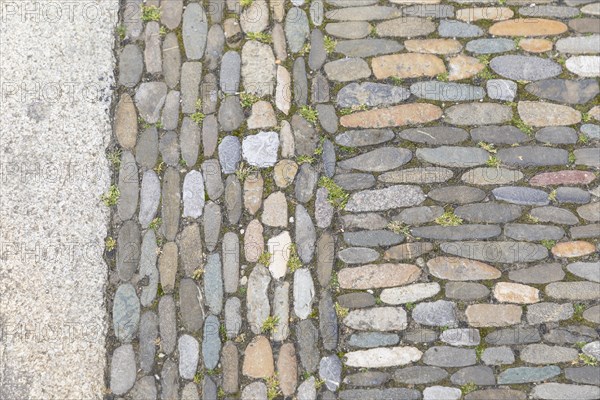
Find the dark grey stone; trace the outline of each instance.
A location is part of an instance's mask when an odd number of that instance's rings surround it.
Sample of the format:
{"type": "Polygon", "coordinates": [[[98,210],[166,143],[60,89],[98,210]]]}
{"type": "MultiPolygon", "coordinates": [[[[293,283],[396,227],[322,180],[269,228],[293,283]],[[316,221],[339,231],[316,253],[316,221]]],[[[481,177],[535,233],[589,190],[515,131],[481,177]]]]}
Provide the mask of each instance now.
{"type": "Polygon", "coordinates": [[[394,373],[394,379],[397,383],[417,385],[422,384],[428,384],[444,380],[449,374],[442,368],[431,366],[412,366],[407,368],[397,369],[394,373]]]}
{"type": "Polygon", "coordinates": [[[492,202],[483,203],[469,204],[457,207],[454,211],[455,215],[467,221],[477,223],[503,223],[513,221],[521,216],[521,208],[517,205],[492,202]]]}
{"type": "Polygon", "coordinates": [[[378,83],[368,82],[361,83],[353,82],[343,87],[337,94],[337,105],[340,107],[349,107],[365,105],[370,107],[381,106],[396,104],[410,98],[410,91],[403,87],[378,83]]]}
{"type": "Polygon", "coordinates": [[[491,126],[476,128],[470,131],[473,142],[485,142],[495,144],[506,144],[513,145],[513,144],[526,142],[532,140],[529,136],[514,126],[508,125],[503,126],[491,126]]]}
{"type": "Polygon", "coordinates": [[[353,246],[378,247],[385,247],[401,243],[404,239],[403,235],[398,234],[385,230],[375,230],[371,231],[345,232],[342,237],[346,243],[353,246]]]}
{"type": "Polygon", "coordinates": [[[568,127],[545,127],[536,132],[535,136],[536,140],[542,143],[559,144],[575,144],[578,139],[575,129],[568,127]]]}
{"type": "Polygon", "coordinates": [[[589,102],[600,93],[600,87],[595,79],[572,80],[558,79],[549,79],[531,83],[525,87],[526,91],[538,97],[557,102],[571,104],[583,104],[589,102]]]}
{"type": "Polygon", "coordinates": [[[373,332],[360,332],[354,334],[349,337],[347,344],[350,346],[362,348],[371,348],[396,345],[400,339],[398,335],[393,333],[373,332]]]}

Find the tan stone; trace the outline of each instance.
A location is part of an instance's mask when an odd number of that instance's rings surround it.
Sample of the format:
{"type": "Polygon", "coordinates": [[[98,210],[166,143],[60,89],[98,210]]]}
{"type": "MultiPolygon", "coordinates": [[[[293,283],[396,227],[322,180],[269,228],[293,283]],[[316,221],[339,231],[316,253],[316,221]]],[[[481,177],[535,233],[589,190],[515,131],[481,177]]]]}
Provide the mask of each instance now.
{"type": "Polygon", "coordinates": [[[452,54],[459,53],[462,49],[462,45],[459,41],[452,39],[421,39],[419,40],[408,40],[404,41],[404,45],[407,51],[417,53],[440,54],[452,54]]]}
{"type": "Polygon", "coordinates": [[[229,341],[223,346],[221,361],[223,366],[223,388],[226,393],[236,393],[239,389],[239,359],[237,347],[233,342],[229,341]]]}
{"type": "Polygon", "coordinates": [[[244,184],[244,206],[247,212],[253,215],[259,210],[262,204],[263,186],[263,179],[260,173],[252,173],[245,179],[244,184]]]}
{"type": "Polygon", "coordinates": [[[118,142],[123,147],[127,149],[133,149],[135,146],[137,138],[138,125],[137,118],[137,114],[132,98],[126,93],[124,93],[119,100],[115,113],[114,132],[118,142]]]}
{"type": "Polygon", "coordinates": [[[480,20],[487,20],[500,21],[509,19],[514,16],[514,12],[510,8],[504,7],[478,7],[474,8],[460,9],[456,11],[456,19],[468,22],[472,22],[480,20]]]}
{"type": "Polygon", "coordinates": [[[264,249],[263,225],[256,219],[253,219],[248,225],[245,231],[244,236],[244,253],[246,261],[251,262],[257,262],[264,249]]]}
{"type": "Polygon", "coordinates": [[[470,78],[476,75],[486,67],[476,58],[463,55],[458,55],[453,57],[448,60],[449,66],[449,70],[448,79],[451,81],[466,79],[470,78]]]}
{"type": "Polygon", "coordinates": [[[349,268],[345,268],[339,271],[338,276],[338,280],[341,288],[348,289],[364,289],[381,288],[399,286],[414,282],[418,279],[421,274],[421,269],[414,265],[410,264],[399,264],[386,263],[382,264],[370,264],[358,267],[349,268]]]}
{"type": "Polygon", "coordinates": [[[298,164],[292,160],[285,159],[280,161],[275,165],[274,170],[274,180],[276,185],[281,188],[284,188],[288,186],[293,182],[295,177],[298,170],[298,164]]]}
{"type": "Polygon", "coordinates": [[[517,108],[520,117],[525,124],[536,127],[573,125],[581,122],[581,114],[579,111],[567,106],[542,102],[526,101],[520,101],[517,108]]]}
{"type": "Polygon", "coordinates": [[[558,243],[552,247],[551,251],[554,256],[559,257],[571,258],[572,257],[578,257],[594,253],[596,249],[594,244],[584,241],[573,241],[569,242],[564,242],[558,243]]]}
{"type": "Polygon", "coordinates": [[[400,105],[388,108],[378,109],[355,113],[341,117],[340,122],[342,126],[347,127],[374,128],[380,128],[420,124],[430,122],[441,118],[442,114],[442,110],[437,106],[425,103],[410,104],[400,105]]]}
{"type": "Polygon", "coordinates": [[[263,336],[256,336],[245,349],[243,367],[242,371],[244,375],[253,378],[267,378],[273,376],[274,372],[274,363],[272,349],[269,340],[263,336]]]}
{"type": "Polygon", "coordinates": [[[385,79],[389,77],[408,78],[414,78],[427,76],[431,77],[447,72],[444,63],[439,57],[430,54],[408,53],[389,55],[372,58],[372,69],[374,74],[377,79],[385,79]]]}
{"type": "Polygon", "coordinates": [[[436,27],[435,23],[428,19],[416,17],[404,16],[403,17],[382,22],[376,25],[376,32],[379,37],[414,37],[427,35],[435,31],[436,27]]]}
{"type": "Polygon", "coordinates": [[[250,116],[247,120],[248,129],[260,129],[272,127],[277,125],[277,120],[272,106],[269,102],[265,101],[259,101],[252,105],[252,111],[250,116]]]}
{"type": "Polygon", "coordinates": [[[539,53],[549,51],[553,49],[553,42],[547,39],[539,39],[531,38],[529,39],[522,39],[519,43],[519,47],[526,51],[534,53],[539,53]]]}
{"type": "Polygon", "coordinates": [[[280,191],[270,194],[266,199],[265,198],[262,216],[262,223],[268,226],[275,227],[286,227],[288,222],[287,201],[284,193],[280,191]]]}
{"type": "Polygon", "coordinates": [[[277,364],[277,368],[280,388],[283,395],[287,397],[292,396],[295,392],[298,378],[297,371],[297,360],[293,343],[286,343],[280,348],[277,364]]]}
{"type": "Polygon", "coordinates": [[[594,106],[593,108],[589,110],[588,115],[597,120],[600,121],[600,106],[594,106]]]}
{"type": "Polygon", "coordinates": [[[469,325],[473,327],[493,327],[508,326],[518,324],[521,322],[522,310],[521,306],[515,305],[476,304],[467,306],[466,314],[469,325]]]}
{"type": "Polygon", "coordinates": [[[174,290],[176,277],[178,268],[178,248],[175,242],[168,242],[163,247],[158,261],[161,286],[165,293],[170,293],[174,290]]]}
{"type": "Polygon", "coordinates": [[[495,279],[501,277],[501,272],[497,269],[483,262],[457,257],[437,257],[428,261],[427,265],[431,274],[441,279],[456,281],[482,280],[495,279]]]}
{"type": "Polygon", "coordinates": [[[558,35],[567,31],[568,27],[563,23],[559,21],[539,18],[522,18],[498,22],[489,28],[489,32],[491,35],[502,36],[539,36],[558,35]]]}
{"type": "Polygon", "coordinates": [[[508,282],[499,282],[494,286],[493,294],[496,299],[501,302],[507,303],[530,304],[539,302],[539,290],[533,287],[521,284],[508,282]]]}
{"type": "Polygon", "coordinates": [[[399,260],[410,259],[418,257],[432,250],[433,250],[433,244],[426,242],[413,242],[394,246],[388,249],[384,254],[384,260],[399,260]]]}

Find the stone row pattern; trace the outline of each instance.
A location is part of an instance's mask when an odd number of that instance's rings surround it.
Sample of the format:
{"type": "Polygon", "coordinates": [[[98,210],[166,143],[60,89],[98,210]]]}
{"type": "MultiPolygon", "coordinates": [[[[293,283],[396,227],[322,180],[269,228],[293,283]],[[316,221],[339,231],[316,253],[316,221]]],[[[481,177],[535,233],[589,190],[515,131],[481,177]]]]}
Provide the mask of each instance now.
{"type": "Polygon", "coordinates": [[[525,1],[353,0],[224,0],[124,0],[117,38],[118,94],[114,120],[115,185],[120,194],[112,220],[116,249],[106,251],[111,261],[111,325],[107,393],[114,399],[390,399],[600,399],[600,264],[598,260],[600,229],[599,145],[600,3],[588,0],[538,1],[533,5],[525,1]]]}

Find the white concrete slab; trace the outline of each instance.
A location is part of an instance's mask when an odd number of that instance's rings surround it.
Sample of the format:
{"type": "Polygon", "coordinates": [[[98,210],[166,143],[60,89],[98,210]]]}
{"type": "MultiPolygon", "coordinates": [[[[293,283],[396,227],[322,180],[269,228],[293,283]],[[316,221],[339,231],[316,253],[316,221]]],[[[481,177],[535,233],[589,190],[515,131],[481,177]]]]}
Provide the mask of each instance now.
{"type": "Polygon", "coordinates": [[[110,184],[105,150],[111,134],[110,115],[114,62],[112,50],[119,0],[80,0],[68,1],[0,0],[0,287],[0,399],[84,399],[101,398],[103,394],[106,361],[105,346],[107,319],[104,292],[108,269],[102,257],[109,211],[99,200],[110,184]]]}

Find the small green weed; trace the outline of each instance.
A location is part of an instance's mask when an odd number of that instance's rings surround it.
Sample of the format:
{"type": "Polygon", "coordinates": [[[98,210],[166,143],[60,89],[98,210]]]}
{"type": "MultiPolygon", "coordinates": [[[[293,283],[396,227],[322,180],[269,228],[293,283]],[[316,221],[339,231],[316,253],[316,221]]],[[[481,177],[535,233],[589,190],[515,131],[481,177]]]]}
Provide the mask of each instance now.
{"type": "Polygon", "coordinates": [[[103,203],[108,207],[110,207],[116,205],[118,201],[120,196],[120,192],[117,186],[115,185],[111,185],[107,193],[103,194],[102,199],[103,203]]]}
{"type": "Polygon", "coordinates": [[[457,226],[462,224],[463,220],[459,217],[455,215],[452,211],[448,211],[443,214],[435,219],[434,222],[442,226],[457,226]]]}
{"type": "Polygon", "coordinates": [[[261,328],[263,333],[272,333],[276,332],[276,327],[279,322],[279,317],[275,316],[269,316],[263,323],[261,328]]]}
{"type": "Polygon", "coordinates": [[[259,257],[258,262],[266,267],[267,267],[270,265],[272,256],[269,252],[263,252],[259,257]]]}
{"type": "Polygon", "coordinates": [[[116,246],[116,240],[112,237],[107,237],[105,241],[105,246],[107,251],[110,252],[114,250],[116,246]]]}
{"type": "Polygon", "coordinates": [[[141,17],[142,21],[146,22],[153,21],[160,21],[161,11],[158,7],[153,5],[149,6],[144,6],[143,4],[142,9],[142,15],[141,17]]]}
{"type": "Polygon", "coordinates": [[[255,40],[264,43],[268,44],[272,42],[272,35],[264,32],[250,32],[246,33],[247,40],[255,40]]]}
{"type": "Polygon", "coordinates": [[[335,48],[337,44],[337,41],[328,36],[325,36],[324,39],[324,46],[327,53],[329,54],[333,52],[334,52],[335,48]]]}
{"type": "Polygon", "coordinates": [[[305,120],[314,124],[317,122],[318,116],[318,112],[313,108],[309,106],[302,106],[299,111],[300,114],[305,120]]]}
{"type": "Polygon", "coordinates": [[[333,179],[324,176],[319,179],[319,186],[326,188],[328,192],[327,199],[330,204],[335,207],[339,209],[344,209],[347,203],[349,198],[349,194],[345,190],[335,183],[333,179]]]}

